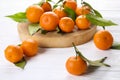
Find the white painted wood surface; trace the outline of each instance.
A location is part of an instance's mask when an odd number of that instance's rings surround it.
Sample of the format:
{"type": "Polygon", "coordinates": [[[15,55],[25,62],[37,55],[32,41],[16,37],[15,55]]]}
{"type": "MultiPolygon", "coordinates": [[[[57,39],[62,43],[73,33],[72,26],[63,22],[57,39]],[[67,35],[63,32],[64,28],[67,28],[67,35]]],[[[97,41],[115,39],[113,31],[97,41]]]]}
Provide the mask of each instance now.
{"type": "MultiPolygon", "coordinates": [[[[120,80],[120,51],[118,50],[107,50],[105,51],[97,49],[92,41],[89,42],[80,46],[77,46],[80,51],[88,58],[93,60],[101,58],[107,56],[108,58],[105,62],[111,65],[112,66],[109,68],[105,67],[101,67],[94,70],[94,72],[92,68],[89,72],[89,73],[79,76],[75,76],[71,75],[66,71],[65,67],[65,63],[68,57],[74,55],[74,50],[72,47],[68,48],[46,48],[40,49],[38,55],[28,60],[27,64],[24,70],[22,70],[9,62],[4,58],[4,50],[8,44],[17,44],[21,43],[21,42],[18,35],[17,29],[16,27],[17,23],[5,17],[4,16],[18,12],[23,11],[31,4],[38,2],[40,1],[38,0],[1,0],[0,3],[0,80],[120,80]]],[[[101,12],[105,18],[110,19],[118,24],[120,24],[120,0],[84,0],[90,3],[93,7],[101,12]]],[[[111,32],[114,37],[114,41],[116,41],[120,42],[120,26],[118,25],[119,26],[108,27],[107,29],[111,32]]]]}

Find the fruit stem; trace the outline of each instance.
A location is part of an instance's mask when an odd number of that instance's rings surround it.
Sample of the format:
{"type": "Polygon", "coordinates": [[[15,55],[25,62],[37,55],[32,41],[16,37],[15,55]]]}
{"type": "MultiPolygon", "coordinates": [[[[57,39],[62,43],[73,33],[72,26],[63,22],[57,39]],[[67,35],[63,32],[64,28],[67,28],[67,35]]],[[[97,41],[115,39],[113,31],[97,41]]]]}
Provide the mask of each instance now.
{"type": "Polygon", "coordinates": [[[82,6],[84,1],[82,0],[81,0],[81,4],[82,6]]]}
{"type": "MultiPolygon", "coordinates": [[[[62,2],[62,5],[64,0],[60,0],[53,5],[53,9],[59,6],[57,5],[62,2]]],[[[61,4],[60,7],[62,6],[61,4]]]]}
{"type": "MultiPolygon", "coordinates": [[[[82,8],[84,5],[84,1],[82,0],[81,1],[82,8]]],[[[84,9],[82,9],[82,14],[84,14],[84,9]]]]}
{"type": "Polygon", "coordinates": [[[104,30],[105,30],[105,26],[102,26],[104,30]]]}
{"type": "Polygon", "coordinates": [[[76,56],[80,56],[83,60],[88,61],[88,59],[84,57],[81,53],[77,48],[74,43],[72,43],[76,53],[76,56]]]}

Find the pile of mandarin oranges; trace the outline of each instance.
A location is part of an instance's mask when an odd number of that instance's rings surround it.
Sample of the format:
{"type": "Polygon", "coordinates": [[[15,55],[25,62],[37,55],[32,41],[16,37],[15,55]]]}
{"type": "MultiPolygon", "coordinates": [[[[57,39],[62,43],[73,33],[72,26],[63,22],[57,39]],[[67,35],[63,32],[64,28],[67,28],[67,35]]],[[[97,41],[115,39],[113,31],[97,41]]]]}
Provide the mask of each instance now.
{"type": "MultiPolygon", "coordinates": [[[[75,27],[77,27],[78,30],[84,30],[89,29],[92,24],[86,17],[86,13],[87,14],[91,13],[92,9],[88,6],[81,3],[80,4],[82,5],[78,5],[76,1],[77,0],[59,0],[64,2],[62,2],[63,4],[54,8],[52,8],[52,5],[48,2],[50,1],[46,1],[44,2],[40,5],[32,5],[27,8],[26,12],[26,16],[29,21],[29,22],[34,23],[39,23],[40,27],[44,30],[49,31],[55,31],[58,26],[59,28],[62,32],[68,33],[73,32],[73,30],[76,29],[75,27]],[[65,11],[64,9],[67,8],[65,7],[69,8],[75,12],[75,16],[76,16],[75,20],[74,20],[70,17],[68,15],[65,11]]],[[[113,38],[110,32],[106,30],[101,30],[97,32],[100,32],[98,33],[97,33],[93,39],[94,39],[95,46],[100,49],[105,50],[110,48],[111,47],[113,42],[113,38]]]]}
{"type": "Polygon", "coordinates": [[[62,5],[57,7],[53,9],[51,4],[48,2],[44,2],[40,5],[32,5],[27,8],[26,12],[26,16],[28,20],[32,23],[39,23],[39,24],[42,28],[43,29],[47,31],[55,31],[58,26],[63,32],[68,33],[73,31],[76,24],[78,28],[79,29],[84,30],[82,29],[87,29],[89,28],[91,24],[89,20],[88,21],[85,15],[85,14],[89,14],[90,13],[90,9],[89,7],[84,5],[80,6],[78,6],[76,1],[74,0],[65,0],[62,5]],[[75,20],[71,19],[64,10],[65,7],[66,9],[66,7],[71,9],[75,12],[77,16],[75,20]]]}

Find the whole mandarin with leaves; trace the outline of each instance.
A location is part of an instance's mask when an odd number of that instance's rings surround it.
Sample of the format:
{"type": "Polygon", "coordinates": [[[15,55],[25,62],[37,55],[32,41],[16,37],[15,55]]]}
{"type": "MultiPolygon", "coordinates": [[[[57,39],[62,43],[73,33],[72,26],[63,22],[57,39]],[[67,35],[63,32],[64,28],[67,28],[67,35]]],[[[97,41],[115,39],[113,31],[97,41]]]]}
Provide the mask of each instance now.
{"type": "Polygon", "coordinates": [[[59,28],[64,32],[72,32],[74,28],[74,22],[71,18],[67,17],[64,17],[60,19],[59,24],[59,28]]]}
{"type": "Polygon", "coordinates": [[[21,45],[22,50],[23,48],[24,55],[25,55],[29,57],[31,57],[37,54],[38,52],[38,42],[32,39],[27,39],[23,41],[21,45]]]}
{"type": "Polygon", "coordinates": [[[100,49],[102,50],[106,50],[110,48],[112,46],[113,42],[113,37],[109,31],[105,30],[101,30],[97,32],[96,32],[93,39],[94,41],[95,46],[100,49]]]}
{"type": "Polygon", "coordinates": [[[63,18],[61,17],[66,17],[68,15],[64,12],[63,8],[56,8],[52,11],[57,15],[58,15],[59,19],[63,18]]]}
{"type": "Polygon", "coordinates": [[[88,29],[90,27],[91,23],[86,17],[85,15],[81,15],[77,17],[75,21],[78,28],[82,30],[88,29]]]}
{"type": "Polygon", "coordinates": [[[47,12],[43,13],[43,14],[40,19],[40,23],[39,23],[42,28],[47,31],[52,31],[56,30],[57,25],[58,27],[59,21],[59,17],[53,12],[47,12]]]}
{"type": "Polygon", "coordinates": [[[44,10],[38,5],[32,5],[28,7],[26,11],[26,16],[28,20],[32,23],[38,23],[41,16],[44,12],[44,10]]]}
{"type": "Polygon", "coordinates": [[[41,6],[43,8],[44,12],[51,11],[52,11],[52,8],[50,3],[48,2],[43,2],[41,6]]]}
{"type": "Polygon", "coordinates": [[[63,3],[64,9],[66,7],[70,8],[75,11],[77,6],[77,4],[75,0],[65,0],[64,5],[63,3]]]}
{"type": "Polygon", "coordinates": [[[87,65],[86,61],[85,61],[79,56],[71,56],[73,57],[69,57],[66,62],[66,68],[69,73],[75,75],[79,75],[84,74],[87,70],[87,65]]]}
{"type": "Polygon", "coordinates": [[[83,7],[78,6],[75,11],[78,16],[80,15],[84,15],[89,14],[91,9],[87,6],[83,5],[85,6],[81,6],[83,7]]]}
{"type": "Polygon", "coordinates": [[[6,59],[11,62],[14,63],[21,61],[23,57],[23,51],[21,47],[16,45],[8,45],[10,46],[6,46],[8,47],[4,50],[5,56],[6,59]]]}

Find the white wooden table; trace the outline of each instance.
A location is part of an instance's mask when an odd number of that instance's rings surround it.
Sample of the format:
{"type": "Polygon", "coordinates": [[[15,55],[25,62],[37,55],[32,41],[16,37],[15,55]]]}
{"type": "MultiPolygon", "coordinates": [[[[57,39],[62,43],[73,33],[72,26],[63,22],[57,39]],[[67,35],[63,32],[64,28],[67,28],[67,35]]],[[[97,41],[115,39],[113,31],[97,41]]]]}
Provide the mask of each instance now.
{"type": "MultiPolygon", "coordinates": [[[[106,67],[102,67],[95,69],[91,69],[89,72],[89,73],[79,76],[75,76],[71,75],[66,71],[65,67],[65,63],[68,57],[72,56],[75,53],[73,48],[72,47],[68,48],[41,48],[39,51],[38,55],[29,59],[26,66],[24,70],[22,70],[6,60],[4,56],[4,50],[8,44],[17,44],[21,43],[17,30],[17,23],[3,16],[5,16],[11,14],[13,14],[17,12],[24,11],[29,5],[40,1],[38,0],[1,0],[0,3],[0,80],[120,80],[120,51],[118,50],[105,50],[105,51],[97,49],[94,44],[92,40],[89,42],[85,44],[77,46],[79,50],[83,53],[83,55],[90,59],[95,60],[106,56],[107,57],[108,57],[106,61],[104,61],[112,66],[110,68],[106,67]]],[[[93,5],[93,7],[101,12],[105,18],[110,19],[118,24],[120,24],[120,1],[118,0],[85,0],[88,2],[92,5],[93,5]]],[[[120,42],[120,26],[118,25],[119,26],[108,27],[107,30],[109,30],[112,34],[114,37],[114,41],[116,41],[120,42]]]]}

